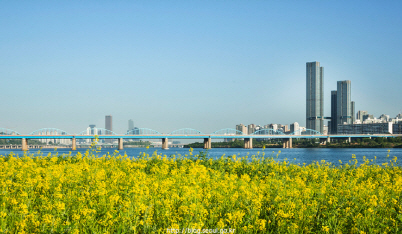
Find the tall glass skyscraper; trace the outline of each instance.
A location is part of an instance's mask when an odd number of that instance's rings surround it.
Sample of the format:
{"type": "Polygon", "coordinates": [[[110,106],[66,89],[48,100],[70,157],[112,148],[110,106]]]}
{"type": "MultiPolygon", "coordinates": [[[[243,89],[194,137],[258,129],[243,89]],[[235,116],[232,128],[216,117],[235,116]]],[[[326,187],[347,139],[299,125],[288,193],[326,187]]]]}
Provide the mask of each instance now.
{"type": "Polygon", "coordinates": [[[331,91],[331,119],[330,124],[331,122],[330,129],[330,133],[332,134],[336,134],[337,132],[337,92],[338,91],[335,90],[331,91]]]}
{"type": "Polygon", "coordinates": [[[323,67],[320,67],[320,62],[307,62],[306,65],[306,128],[315,130],[323,133],[324,123],[324,112],[323,85],[324,71],[323,67]]]}
{"type": "Polygon", "coordinates": [[[343,123],[351,124],[353,119],[352,118],[352,109],[353,109],[354,109],[354,102],[353,104],[353,108],[352,107],[351,98],[351,82],[350,80],[346,80],[344,81],[338,81],[337,84],[337,124],[345,124],[343,123]]]}

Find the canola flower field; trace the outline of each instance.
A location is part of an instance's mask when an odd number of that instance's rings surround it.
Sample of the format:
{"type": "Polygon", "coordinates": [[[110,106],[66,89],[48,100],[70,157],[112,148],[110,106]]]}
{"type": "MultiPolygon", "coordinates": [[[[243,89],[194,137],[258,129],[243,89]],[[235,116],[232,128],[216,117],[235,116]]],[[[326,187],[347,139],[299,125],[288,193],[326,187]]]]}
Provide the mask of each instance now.
{"type": "Polygon", "coordinates": [[[396,157],[389,157],[389,163],[377,166],[374,159],[365,159],[360,166],[353,155],[350,161],[337,166],[324,162],[318,162],[308,165],[298,165],[275,158],[276,153],[267,156],[264,152],[253,156],[223,156],[219,159],[207,159],[204,153],[195,156],[190,148],[188,155],[164,155],[157,152],[147,154],[148,150],[137,157],[129,157],[125,155],[99,155],[95,147],[83,154],[79,153],[64,155],[53,154],[38,156],[26,155],[18,157],[12,154],[0,157],[0,233],[184,233],[190,231],[201,233],[223,233],[229,230],[233,233],[402,233],[402,171],[396,157]]]}

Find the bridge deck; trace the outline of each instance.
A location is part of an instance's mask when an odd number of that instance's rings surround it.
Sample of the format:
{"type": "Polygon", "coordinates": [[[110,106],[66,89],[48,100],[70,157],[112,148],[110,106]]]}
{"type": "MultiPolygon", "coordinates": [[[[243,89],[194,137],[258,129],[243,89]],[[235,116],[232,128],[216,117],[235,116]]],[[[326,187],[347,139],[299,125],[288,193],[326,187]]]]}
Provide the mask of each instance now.
{"type": "MultiPolygon", "coordinates": [[[[234,138],[236,139],[251,138],[257,139],[274,138],[280,139],[285,138],[357,138],[380,137],[402,137],[402,134],[378,134],[366,135],[362,134],[354,135],[179,135],[160,134],[156,135],[100,135],[96,138],[103,139],[120,139],[118,138],[127,139],[161,139],[165,138],[172,139],[202,139],[206,138],[217,139],[234,138]]],[[[0,135],[0,139],[74,139],[93,139],[96,137],[93,135],[0,135]]]]}

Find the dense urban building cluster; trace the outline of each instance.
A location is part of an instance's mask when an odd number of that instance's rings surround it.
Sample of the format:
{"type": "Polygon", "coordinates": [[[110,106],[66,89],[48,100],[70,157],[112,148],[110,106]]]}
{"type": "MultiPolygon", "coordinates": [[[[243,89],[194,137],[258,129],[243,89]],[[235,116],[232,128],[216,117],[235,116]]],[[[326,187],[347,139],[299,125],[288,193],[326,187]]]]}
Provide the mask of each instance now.
{"type": "Polygon", "coordinates": [[[303,134],[303,132],[309,129],[317,131],[325,135],[330,134],[334,135],[338,134],[402,134],[402,114],[400,113],[394,118],[384,114],[377,118],[365,111],[359,110],[356,115],[355,104],[351,97],[351,80],[337,81],[337,89],[331,91],[331,114],[328,118],[324,116],[324,69],[319,62],[306,62],[306,127],[302,127],[296,122],[290,125],[289,129],[287,125],[277,124],[271,124],[262,126],[251,124],[247,126],[242,124],[236,125],[236,130],[246,134],[254,134],[263,129],[270,129],[282,132],[286,134],[295,133],[303,134]],[[327,126],[323,124],[325,119],[329,120],[327,126]]]}
{"type": "Polygon", "coordinates": [[[324,109],[323,101],[324,99],[323,86],[324,80],[323,67],[321,67],[319,62],[306,62],[306,128],[315,130],[325,134],[324,125],[324,119],[329,119],[328,124],[328,134],[402,134],[401,128],[402,122],[402,115],[398,114],[395,118],[391,119],[388,115],[383,114],[379,118],[375,118],[366,111],[358,111],[355,117],[355,102],[351,100],[351,80],[337,81],[337,90],[331,91],[331,117],[323,117],[324,109]]]}

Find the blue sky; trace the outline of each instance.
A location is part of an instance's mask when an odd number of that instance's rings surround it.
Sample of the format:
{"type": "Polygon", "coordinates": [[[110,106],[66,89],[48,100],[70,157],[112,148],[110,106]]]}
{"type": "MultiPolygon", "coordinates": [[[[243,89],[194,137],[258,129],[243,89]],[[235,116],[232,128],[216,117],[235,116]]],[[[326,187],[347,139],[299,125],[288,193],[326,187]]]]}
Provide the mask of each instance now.
{"type": "Polygon", "coordinates": [[[402,2],[396,1],[136,1],[0,1],[0,72],[2,100],[0,104],[0,127],[12,129],[25,133],[47,127],[59,128],[71,133],[79,133],[91,123],[103,128],[105,115],[113,115],[113,131],[123,134],[127,129],[127,121],[133,118],[135,126],[154,129],[166,133],[182,128],[194,128],[206,133],[225,128],[234,128],[236,124],[265,124],[274,123],[289,124],[296,121],[305,126],[305,62],[319,61],[324,68],[325,115],[330,116],[330,91],[336,89],[336,80],[352,80],[352,98],[356,103],[356,110],[366,110],[378,117],[384,113],[393,117],[401,111],[402,63],[402,2]]]}

